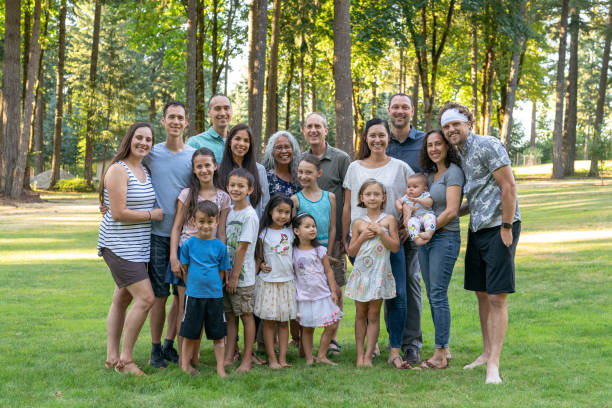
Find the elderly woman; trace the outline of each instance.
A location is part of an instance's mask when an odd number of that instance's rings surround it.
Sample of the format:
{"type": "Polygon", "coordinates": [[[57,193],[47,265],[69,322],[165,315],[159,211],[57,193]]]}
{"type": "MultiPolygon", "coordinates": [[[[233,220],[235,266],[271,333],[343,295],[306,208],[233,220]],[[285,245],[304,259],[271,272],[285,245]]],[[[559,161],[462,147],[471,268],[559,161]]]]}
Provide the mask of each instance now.
{"type": "Polygon", "coordinates": [[[453,270],[460,248],[460,228],[458,215],[462,194],[462,187],[464,183],[464,174],[460,167],[460,160],[456,152],[443,135],[441,130],[432,130],[427,133],[423,140],[420,161],[428,180],[430,194],[433,201],[433,210],[436,217],[436,232],[425,245],[418,248],[418,254],[419,262],[428,297],[435,330],[435,350],[433,356],[421,364],[421,368],[428,369],[448,368],[450,356],[449,346],[451,317],[447,293],[453,270]]]}
{"type": "MultiPolygon", "coordinates": [[[[404,195],[408,179],[414,172],[407,164],[386,154],[386,149],[390,140],[390,132],[386,121],[378,118],[373,118],[367,122],[361,140],[359,152],[359,159],[350,164],[346,174],[343,186],[345,190],[344,206],[342,216],[342,223],[343,245],[348,248],[349,235],[354,221],[364,214],[365,209],[358,206],[358,191],[365,180],[372,178],[383,184],[386,191],[386,203],[384,211],[398,218],[399,214],[394,205],[396,199],[404,195]]],[[[396,297],[385,301],[388,314],[387,328],[389,335],[390,353],[388,363],[399,369],[410,368],[409,364],[403,361],[400,352],[403,332],[407,314],[406,287],[406,269],[404,252],[401,248],[397,253],[392,253],[390,258],[393,276],[396,284],[396,297]]],[[[366,355],[366,359],[371,360],[371,356],[366,355]]],[[[366,366],[372,363],[368,360],[366,366]]],[[[374,344],[367,347],[373,348],[374,344]]]]}
{"type": "Polygon", "coordinates": [[[153,134],[150,125],[146,123],[136,123],[129,128],[122,141],[119,149],[106,173],[100,186],[100,203],[108,208],[101,222],[97,247],[99,252],[108,266],[116,286],[107,319],[107,357],[105,366],[124,373],[144,374],[133,360],[133,349],[141,328],[155,300],[146,265],[150,256],[151,220],[161,221],[163,217],[163,210],[154,206],[156,199],[149,171],[142,163],[143,158],[150,152],[153,142],[153,134]],[[119,348],[122,332],[124,336],[121,353],[119,348]],[[133,305],[126,317],[126,310],[133,300],[133,305]]]}
{"type": "Polygon", "coordinates": [[[270,197],[274,194],[279,193],[289,197],[297,192],[301,189],[297,181],[297,169],[301,155],[299,145],[296,139],[292,136],[290,132],[282,130],[275,133],[270,137],[266,147],[263,160],[263,164],[267,171],[267,175],[270,197]]]}

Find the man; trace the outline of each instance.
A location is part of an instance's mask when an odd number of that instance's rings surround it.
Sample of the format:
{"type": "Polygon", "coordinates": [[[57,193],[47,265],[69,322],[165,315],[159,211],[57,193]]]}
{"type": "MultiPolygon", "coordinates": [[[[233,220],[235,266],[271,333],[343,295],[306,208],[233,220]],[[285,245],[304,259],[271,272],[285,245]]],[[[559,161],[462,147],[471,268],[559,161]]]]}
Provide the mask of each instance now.
{"type": "MultiPolygon", "coordinates": [[[[402,227],[399,232],[403,245],[406,261],[406,282],[407,316],[402,343],[402,350],[404,354],[404,360],[411,365],[418,364],[420,360],[420,352],[422,345],[422,334],[421,323],[422,303],[420,277],[420,269],[418,261],[416,245],[409,239],[406,229],[402,227]]],[[[410,96],[399,92],[389,99],[388,113],[390,121],[391,139],[387,149],[387,155],[406,162],[416,173],[423,171],[419,162],[419,157],[425,133],[415,128],[411,125],[414,110],[410,96]]]]}
{"type": "Polygon", "coordinates": [[[499,360],[505,338],[508,320],[507,309],[507,294],[515,292],[515,276],[514,258],[521,227],[521,219],[519,211],[516,188],[508,155],[502,143],[494,137],[472,134],[473,116],[466,107],[449,101],[440,109],[440,124],[447,140],[458,148],[462,161],[461,166],[465,174],[464,193],[468,201],[462,205],[460,210],[461,216],[470,212],[470,221],[465,259],[465,289],[475,291],[478,301],[480,322],[483,339],[483,353],[473,362],[463,368],[470,369],[487,363],[486,383],[498,384],[502,382],[499,372],[499,360]]]}
{"type": "Polygon", "coordinates": [[[174,296],[172,304],[168,313],[168,325],[164,347],[161,346],[161,337],[166,316],[166,301],[170,294],[169,285],[165,283],[165,275],[170,255],[170,236],[175,214],[175,202],[180,191],[188,185],[192,173],[191,158],[195,149],[183,143],[183,132],[188,123],[184,104],[177,101],[171,101],[165,105],[161,122],[166,134],[166,140],[155,145],[149,154],[145,157],[144,162],[151,170],[152,182],[156,193],[157,203],[164,211],[164,217],[161,222],[153,221],[152,226],[150,261],[148,270],[155,297],[155,301],[150,313],[150,325],[152,341],[152,347],[150,365],[163,369],[166,365],[165,359],[177,363],[178,357],[173,347],[173,340],[176,335],[177,321],[179,315],[178,304],[178,296],[174,296]]]}
{"type": "MultiPolygon", "coordinates": [[[[308,141],[310,147],[307,152],[319,157],[322,174],[318,180],[318,184],[322,189],[334,193],[336,201],[336,236],[333,251],[330,255],[333,259],[331,263],[335,278],[340,310],[343,310],[343,293],[342,286],[346,285],[346,256],[341,242],[342,232],[342,212],[344,200],[344,190],[342,186],[350,161],[348,154],[327,144],[326,139],[328,128],[326,118],[318,112],[311,112],[306,118],[302,130],[304,139],[308,141]]],[[[329,349],[335,352],[339,352],[339,345],[336,340],[337,332],[336,326],[329,349]]]]}
{"type": "Polygon", "coordinates": [[[221,162],[223,156],[225,141],[227,137],[229,125],[232,117],[232,110],[230,101],[228,97],[222,94],[215,94],[209,100],[207,111],[211,125],[209,129],[202,133],[193,136],[188,139],[187,144],[195,149],[206,147],[212,151],[218,164],[221,162]]]}

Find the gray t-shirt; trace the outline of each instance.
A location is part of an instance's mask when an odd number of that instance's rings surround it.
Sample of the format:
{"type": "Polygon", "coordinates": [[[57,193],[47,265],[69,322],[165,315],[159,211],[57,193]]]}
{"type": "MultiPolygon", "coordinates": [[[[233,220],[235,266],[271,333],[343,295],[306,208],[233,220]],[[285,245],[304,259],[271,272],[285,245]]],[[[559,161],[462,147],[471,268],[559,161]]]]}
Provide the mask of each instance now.
{"type": "MultiPolygon", "coordinates": [[[[453,163],[451,163],[449,167],[438,180],[434,181],[434,173],[427,173],[426,175],[428,179],[430,196],[433,200],[433,205],[432,210],[437,218],[447,207],[446,199],[446,187],[455,185],[460,187],[460,190],[462,190],[465,178],[462,169],[453,163]]],[[[449,231],[460,231],[460,226],[459,217],[457,216],[442,228],[449,231]]],[[[460,203],[462,196],[462,192],[461,194],[460,203]]]]}
{"type": "Polygon", "coordinates": [[[176,210],[176,201],[179,194],[184,188],[188,186],[192,171],[191,159],[195,149],[189,145],[185,145],[182,151],[175,153],[168,149],[165,142],[161,142],[154,146],[149,154],[144,158],[144,162],[151,170],[151,176],[156,195],[157,205],[164,210],[164,217],[162,221],[152,221],[152,229],[151,233],[158,236],[170,237],[176,210]]]}

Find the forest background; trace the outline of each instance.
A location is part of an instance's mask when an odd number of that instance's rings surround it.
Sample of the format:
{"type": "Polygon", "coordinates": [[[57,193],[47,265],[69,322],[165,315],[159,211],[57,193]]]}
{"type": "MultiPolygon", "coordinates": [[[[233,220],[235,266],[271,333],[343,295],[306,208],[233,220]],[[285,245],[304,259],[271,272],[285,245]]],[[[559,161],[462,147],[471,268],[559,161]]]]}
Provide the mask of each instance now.
{"type": "Polygon", "coordinates": [[[437,111],[445,101],[454,100],[469,106],[475,114],[475,131],[501,138],[515,164],[552,163],[553,178],[573,177],[575,160],[590,160],[589,176],[597,176],[611,155],[609,74],[610,41],[612,37],[612,2],[597,0],[403,0],[377,1],[355,0],[268,1],[210,0],[6,0],[0,3],[0,53],[2,84],[0,99],[0,194],[19,199],[30,187],[30,177],[50,169],[52,187],[60,180],[60,169],[81,177],[85,187],[94,187],[96,163],[110,160],[129,124],[142,119],[153,124],[157,143],[164,138],[159,121],[164,103],[172,99],[186,101],[190,123],[188,136],[207,129],[206,105],[209,97],[219,92],[229,95],[235,112],[232,123],[247,122],[253,128],[259,154],[268,136],[280,129],[287,129],[303,143],[299,129],[308,111],[319,111],[329,119],[329,142],[352,154],[366,120],[373,116],[385,117],[389,97],[396,92],[407,92],[415,102],[414,127],[425,130],[437,127],[437,111]],[[517,120],[517,111],[522,112],[523,120],[517,120]]]}

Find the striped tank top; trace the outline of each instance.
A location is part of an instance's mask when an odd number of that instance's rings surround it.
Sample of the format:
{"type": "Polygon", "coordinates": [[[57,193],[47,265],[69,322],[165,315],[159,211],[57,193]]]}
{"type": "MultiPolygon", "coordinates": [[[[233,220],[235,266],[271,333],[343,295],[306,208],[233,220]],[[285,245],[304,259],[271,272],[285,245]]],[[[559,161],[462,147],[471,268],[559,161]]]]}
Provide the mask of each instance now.
{"type": "Polygon", "coordinates": [[[306,198],[301,191],[296,194],[299,202],[299,206],[297,214],[308,213],[315,219],[317,230],[317,239],[321,245],[327,247],[331,213],[331,204],[328,191],[322,190],[321,198],[317,201],[311,201],[306,198]]]}
{"type": "MultiPolygon", "coordinates": [[[[150,247],[151,221],[131,223],[115,221],[112,217],[112,208],[110,207],[108,191],[104,187],[104,204],[108,209],[102,220],[99,231],[99,237],[97,247],[100,256],[102,248],[107,248],[124,260],[135,262],[148,262],[150,257],[150,247]]],[[[144,211],[153,209],[156,201],[155,192],[148,171],[143,167],[147,179],[143,184],[137,179],[130,169],[123,161],[118,161],[126,170],[129,177],[126,199],[126,208],[131,210],[144,211]]]]}

